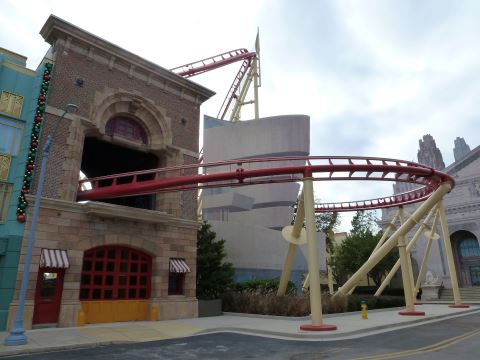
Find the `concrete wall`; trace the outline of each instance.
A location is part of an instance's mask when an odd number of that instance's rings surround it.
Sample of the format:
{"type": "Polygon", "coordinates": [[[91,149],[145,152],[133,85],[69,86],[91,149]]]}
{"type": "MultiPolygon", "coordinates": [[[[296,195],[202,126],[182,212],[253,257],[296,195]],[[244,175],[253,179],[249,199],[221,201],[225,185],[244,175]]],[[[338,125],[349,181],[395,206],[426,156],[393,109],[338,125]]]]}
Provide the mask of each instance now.
{"type": "MultiPolygon", "coordinates": [[[[237,280],[256,278],[280,277],[289,244],[283,238],[279,230],[291,223],[293,212],[292,206],[295,202],[300,188],[298,182],[217,189],[207,189],[203,194],[203,215],[212,225],[218,237],[226,240],[226,249],[228,260],[234,264],[237,280]]],[[[205,116],[204,143],[204,159],[205,163],[225,160],[283,156],[306,156],[309,152],[309,117],[302,115],[284,115],[232,123],[205,116]]],[[[302,273],[306,273],[308,269],[304,249],[297,253],[293,277],[299,287],[302,273]]],[[[282,161],[278,162],[249,165],[248,168],[266,168],[270,167],[304,165],[300,160],[282,161]]],[[[321,254],[322,267],[325,267],[324,254],[322,249],[321,254]]]]}

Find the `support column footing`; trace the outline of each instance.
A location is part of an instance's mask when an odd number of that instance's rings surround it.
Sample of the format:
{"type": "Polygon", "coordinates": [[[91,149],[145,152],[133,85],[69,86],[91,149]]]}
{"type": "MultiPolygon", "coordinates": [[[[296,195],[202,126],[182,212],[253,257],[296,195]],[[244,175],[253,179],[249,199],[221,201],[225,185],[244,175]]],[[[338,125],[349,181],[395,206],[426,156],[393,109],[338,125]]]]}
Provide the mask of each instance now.
{"type": "Polygon", "coordinates": [[[425,316],[425,312],[421,311],[401,311],[397,314],[401,315],[406,316],[425,316]]]}
{"type": "Polygon", "coordinates": [[[470,306],[466,304],[452,304],[454,305],[450,305],[447,307],[454,308],[469,308],[470,306]]]}
{"type": "Polygon", "coordinates": [[[300,330],[309,331],[330,331],[337,330],[337,326],[333,325],[318,325],[306,324],[300,326],[300,330]]]}

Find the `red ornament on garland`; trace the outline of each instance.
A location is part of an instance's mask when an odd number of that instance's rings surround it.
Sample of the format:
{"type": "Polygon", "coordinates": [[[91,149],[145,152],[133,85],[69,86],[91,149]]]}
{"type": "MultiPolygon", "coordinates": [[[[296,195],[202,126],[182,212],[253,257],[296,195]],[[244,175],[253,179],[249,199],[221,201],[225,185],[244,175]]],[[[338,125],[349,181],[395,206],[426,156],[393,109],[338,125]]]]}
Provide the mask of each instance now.
{"type": "Polygon", "coordinates": [[[24,214],[19,214],[17,217],[17,221],[22,222],[22,223],[25,222],[26,218],[24,214]]]}
{"type": "Polygon", "coordinates": [[[31,147],[34,148],[36,148],[38,144],[37,141],[32,141],[31,143],[31,147]]]}
{"type": "Polygon", "coordinates": [[[33,170],[34,166],[33,164],[27,164],[27,169],[29,170],[33,170]]]}

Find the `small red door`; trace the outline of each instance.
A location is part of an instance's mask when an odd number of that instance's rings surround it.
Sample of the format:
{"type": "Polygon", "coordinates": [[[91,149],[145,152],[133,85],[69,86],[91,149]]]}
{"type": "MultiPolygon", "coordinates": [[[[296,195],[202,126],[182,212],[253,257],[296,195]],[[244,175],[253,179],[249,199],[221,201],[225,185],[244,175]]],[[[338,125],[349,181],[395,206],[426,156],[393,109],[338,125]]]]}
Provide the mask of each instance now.
{"type": "Polygon", "coordinates": [[[38,274],[35,296],[35,304],[32,324],[38,324],[57,323],[59,315],[60,306],[63,287],[64,269],[48,268],[40,268],[38,274]]]}

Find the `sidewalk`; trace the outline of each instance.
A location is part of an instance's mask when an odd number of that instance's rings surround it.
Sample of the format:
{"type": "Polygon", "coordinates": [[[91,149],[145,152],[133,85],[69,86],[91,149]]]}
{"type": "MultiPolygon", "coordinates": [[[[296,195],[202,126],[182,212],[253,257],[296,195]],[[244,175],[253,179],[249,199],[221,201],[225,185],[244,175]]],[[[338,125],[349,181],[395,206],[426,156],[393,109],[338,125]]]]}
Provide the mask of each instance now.
{"type": "Polygon", "coordinates": [[[300,325],[311,323],[309,318],[294,318],[225,313],[224,316],[152,322],[148,321],[89,325],[82,327],[37,329],[27,331],[28,344],[20,346],[4,346],[3,341],[8,332],[0,332],[0,356],[23,354],[39,352],[80,348],[119,343],[150,341],[184,337],[194,335],[218,332],[234,332],[293,340],[314,341],[336,340],[359,337],[429,322],[480,311],[480,305],[472,305],[468,308],[450,308],[446,305],[440,304],[427,304],[417,306],[417,310],[425,311],[426,316],[398,316],[399,309],[393,309],[369,311],[367,320],[362,319],[360,312],[352,313],[324,315],[322,323],[337,326],[337,330],[325,332],[307,332],[299,330],[300,325]]]}

